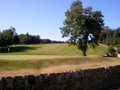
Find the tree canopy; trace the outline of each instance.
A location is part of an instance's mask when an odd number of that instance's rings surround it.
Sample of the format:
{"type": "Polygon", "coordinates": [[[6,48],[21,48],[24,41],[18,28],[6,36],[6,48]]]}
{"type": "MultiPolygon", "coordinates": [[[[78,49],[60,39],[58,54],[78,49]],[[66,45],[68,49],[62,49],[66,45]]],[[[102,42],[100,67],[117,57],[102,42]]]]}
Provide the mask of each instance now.
{"type": "MultiPolygon", "coordinates": [[[[17,35],[17,32],[16,34],[15,28],[11,27],[12,28],[6,29],[0,32],[0,46],[1,48],[6,47],[13,44],[14,42],[14,40],[17,35]]],[[[18,40],[17,40],[16,43],[20,41],[18,40]]]]}
{"type": "Polygon", "coordinates": [[[100,41],[99,39],[100,43],[101,43],[109,45],[119,45],[120,43],[120,28],[113,29],[109,28],[111,27],[105,26],[102,31],[100,37],[100,41]]]}
{"type": "Polygon", "coordinates": [[[62,41],[56,41],[48,39],[41,39],[39,35],[32,35],[28,33],[24,34],[17,34],[16,29],[15,28],[11,26],[10,28],[0,31],[0,50],[2,50],[8,48],[8,47],[13,45],[14,44],[41,44],[48,43],[46,44],[51,43],[65,43],[62,41]]]}
{"type": "Polygon", "coordinates": [[[63,26],[59,29],[61,29],[62,36],[65,37],[69,37],[69,38],[68,42],[72,45],[77,45],[75,46],[79,47],[77,48],[82,50],[84,56],[86,56],[86,52],[89,44],[91,46],[94,48],[97,44],[98,46],[98,42],[100,35],[100,33],[102,29],[103,24],[104,26],[103,20],[103,16],[101,12],[102,11],[93,11],[92,7],[89,7],[85,8],[82,6],[82,2],[79,0],[75,0],[77,1],[74,1],[70,7],[70,9],[65,12],[65,15],[66,17],[64,21],[63,26]]]}

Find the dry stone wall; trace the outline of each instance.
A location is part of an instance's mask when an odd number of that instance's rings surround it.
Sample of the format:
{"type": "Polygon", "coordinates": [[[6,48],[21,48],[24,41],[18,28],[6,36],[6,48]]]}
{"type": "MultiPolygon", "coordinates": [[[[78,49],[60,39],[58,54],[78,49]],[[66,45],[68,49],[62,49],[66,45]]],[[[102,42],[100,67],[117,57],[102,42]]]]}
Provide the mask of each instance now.
{"type": "Polygon", "coordinates": [[[116,65],[118,66],[111,66],[106,68],[102,67],[103,68],[88,69],[76,71],[65,72],[61,73],[46,74],[34,75],[25,76],[7,77],[2,77],[0,80],[0,90],[109,90],[105,88],[107,88],[114,85],[120,84],[120,65],[116,65]]]}

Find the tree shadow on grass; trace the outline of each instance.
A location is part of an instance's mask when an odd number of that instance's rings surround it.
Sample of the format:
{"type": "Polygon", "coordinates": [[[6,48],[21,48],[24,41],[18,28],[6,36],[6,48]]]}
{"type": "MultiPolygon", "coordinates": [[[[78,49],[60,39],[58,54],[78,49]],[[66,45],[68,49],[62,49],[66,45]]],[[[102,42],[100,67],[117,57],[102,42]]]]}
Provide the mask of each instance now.
{"type": "Polygon", "coordinates": [[[0,49],[0,53],[6,53],[11,52],[9,53],[18,52],[23,52],[27,50],[35,50],[37,48],[33,47],[23,46],[16,46],[12,47],[9,47],[9,51],[7,47],[6,48],[2,48],[0,49]]]}

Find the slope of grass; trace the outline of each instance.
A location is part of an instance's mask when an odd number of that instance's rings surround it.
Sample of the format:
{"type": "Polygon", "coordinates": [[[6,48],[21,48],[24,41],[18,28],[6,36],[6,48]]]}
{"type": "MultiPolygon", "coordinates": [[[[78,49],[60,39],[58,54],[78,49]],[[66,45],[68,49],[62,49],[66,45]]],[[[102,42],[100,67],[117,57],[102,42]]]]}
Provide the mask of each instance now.
{"type": "Polygon", "coordinates": [[[8,54],[6,49],[4,53],[0,53],[0,76],[4,76],[15,75],[22,75],[31,74],[44,73],[61,72],[70,70],[74,70],[86,68],[90,68],[97,67],[113,65],[120,64],[120,59],[118,58],[108,58],[102,57],[102,56],[106,50],[106,46],[102,45],[99,46],[94,49],[88,49],[88,53],[87,51],[88,56],[87,57],[83,57],[81,52],[80,50],[78,55],[76,51],[78,49],[74,46],[69,46],[66,44],[38,44],[34,45],[16,45],[11,48],[9,53],[8,54]]]}
{"type": "Polygon", "coordinates": [[[75,57],[71,56],[73,57],[68,56],[70,57],[59,58],[43,59],[38,59],[40,60],[36,59],[32,60],[33,59],[27,60],[0,60],[0,76],[5,76],[14,75],[12,74],[17,75],[34,74],[43,73],[64,72],[62,71],[77,70],[87,68],[103,67],[104,66],[116,65],[120,64],[120,59],[118,58],[107,58],[96,56],[81,57],[75,56],[77,57],[73,56],[75,57]]]}
{"type": "MultiPolygon", "coordinates": [[[[78,55],[77,52],[76,54],[77,48],[74,46],[70,46],[67,44],[38,44],[34,45],[16,45],[12,47],[14,48],[10,48],[10,52],[9,54],[15,54],[13,55],[17,54],[21,54],[24,55],[22,54],[27,55],[71,55],[69,56],[74,55],[78,55]]],[[[88,52],[86,52],[90,55],[92,54],[99,55],[103,55],[106,49],[106,47],[99,45],[101,46],[96,47],[98,48],[92,49],[88,49],[88,52]]],[[[81,56],[81,51],[79,51],[79,56],[80,54],[81,56]]],[[[0,53],[1,54],[7,54],[9,53],[0,53]]]]}

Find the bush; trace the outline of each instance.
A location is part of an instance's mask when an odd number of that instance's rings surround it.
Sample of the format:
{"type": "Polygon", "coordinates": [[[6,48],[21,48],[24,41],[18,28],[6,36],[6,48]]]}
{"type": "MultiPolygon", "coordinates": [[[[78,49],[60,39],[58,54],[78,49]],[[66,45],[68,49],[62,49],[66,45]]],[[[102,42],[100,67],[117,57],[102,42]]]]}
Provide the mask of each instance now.
{"type": "Polygon", "coordinates": [[[106,56],[111,57],[117,57],[116,50],[112,47],[110,47],[107,49],[106,56]]]}
{"type": "Polygon", "coordinates": [[[117,51],[112,47],[109,47],[108,50],[108,52],[113,54],[117,51]]]}

